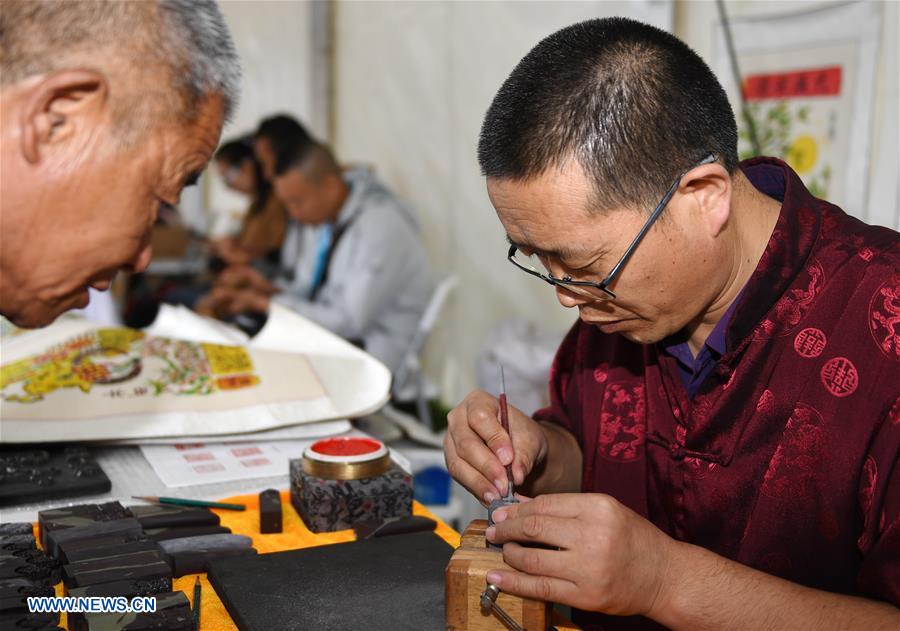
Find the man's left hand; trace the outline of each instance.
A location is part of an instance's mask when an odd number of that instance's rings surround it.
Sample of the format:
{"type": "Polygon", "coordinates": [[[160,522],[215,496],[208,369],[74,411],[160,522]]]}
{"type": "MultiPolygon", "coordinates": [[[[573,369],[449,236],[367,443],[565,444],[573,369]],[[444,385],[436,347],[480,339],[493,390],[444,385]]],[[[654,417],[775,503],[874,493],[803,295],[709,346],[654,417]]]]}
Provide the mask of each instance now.
{"type": "Polygon", "coordinates": [[[644,518],[606,494],[553,494],[541,496],[494,512],[495,526],[487,532],[488,540],[503,545],[503,560],[519,572],[490,571],[486,579],[508,593],[572,606],[584,610],[599,611],[616,615],[650,615],[661,604],[671,552],[677,543],[644,518]],[[559,549],[548,549],[525,547],[516,542],[536,543],[559,549]]]}

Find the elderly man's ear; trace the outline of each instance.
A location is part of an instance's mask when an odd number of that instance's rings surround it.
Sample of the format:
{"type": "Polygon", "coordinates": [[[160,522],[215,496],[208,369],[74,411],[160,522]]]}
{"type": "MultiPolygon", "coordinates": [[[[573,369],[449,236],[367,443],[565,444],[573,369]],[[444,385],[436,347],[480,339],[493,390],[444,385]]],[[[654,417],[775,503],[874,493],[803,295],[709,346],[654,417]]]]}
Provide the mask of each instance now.
{"type": "Polygon", "coordinates": [[[64,70],[47,74],[39,83],[29,89],[24,101],[20,119],[21,131],[20,137],[23,156],[29,163],[36,164],[56,145],[71,141],[79,136],[90,135],[90,130],[101,123],[107,115],[108,99],[108,85],[105,76],[92,70],[64,70]]]}

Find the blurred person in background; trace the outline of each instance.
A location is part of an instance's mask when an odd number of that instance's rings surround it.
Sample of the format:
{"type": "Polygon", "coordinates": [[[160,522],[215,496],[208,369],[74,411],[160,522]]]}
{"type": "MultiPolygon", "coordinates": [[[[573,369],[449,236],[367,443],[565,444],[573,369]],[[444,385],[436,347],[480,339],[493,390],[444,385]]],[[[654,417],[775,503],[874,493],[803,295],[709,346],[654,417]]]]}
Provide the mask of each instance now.
{"type": "MultiPolygon", "coordinates": [[[[316,241],[301,248],[293,277],[273,283],[249,267],[225,271],[199,309],[225,319],[244,313],[266,313],[272,301],[281,304],[365,349],[395,373],[407,352],[433,290],[433,278],[416,221],[410,208],[393,194],[367,169],[342,170],[328,146],[311,140],[279,156],[272,184],[292,219],[314,231],[316,241]]],[[[395,384],[396,392],[404,384],[395,384]]]]}
{"type": "Polygon", "coordinates": [[[262,120],[253,137],[253,151],[260,165],[264,177],[270,182],[274,179],[276,172],[283,168],[284,161],[299,147],[306,146],[315,141],[303,125],[292,116],[285,114],[278,114],[262,120]]]}
{"type": "Polygon", "coordinates": [[[255,157],[252,146],[252,138],[248,136],[227,142],[215,153],[214,162],[217,171],[228,189],[249,197],[251,201],[238,234],[233,237],[225,237],[212,242],[212,251],[221,261],[220,266],[248,264],[257,259],[277,264],[286,229],[287,217],[283,205],[273,193],[271,183],[264,177],[261,166],[255,157]]]}
{"type": "MultiPolygon", "coordinates": [[[[287,223],[287,217],[283,206],[274,194],[271,184],[262,174],[262,170],[253,153],[251,135],[225,142],[217,151],[213,160],[216,170],[228,189],[251,198],[238,234],[217,239],[209,243],[212,256],[209,265],[209,271],[192,280],[167,285],[158,292],[158,302],[183,305],[193,308],[211,288],[216,275],[229,267],[252,266],[259,270],[265,277],[276,275],[287,223]]],[[[158,307],[149,307],[154,314],[158,307]]]]}

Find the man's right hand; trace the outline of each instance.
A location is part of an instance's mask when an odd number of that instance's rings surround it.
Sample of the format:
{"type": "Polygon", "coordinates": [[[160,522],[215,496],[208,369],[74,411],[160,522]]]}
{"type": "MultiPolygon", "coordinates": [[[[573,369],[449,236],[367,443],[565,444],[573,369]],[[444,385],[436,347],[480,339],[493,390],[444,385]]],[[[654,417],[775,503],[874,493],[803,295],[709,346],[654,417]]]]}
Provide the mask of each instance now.
{"type": "Polygon", "coordinates": [[[481,390],[470,393],[448,416],[448,429],[444,441],[445,460],[451,475],[486,505],[504,495],[507,489],[507,478],[505,466],[511,462],[515,485],[521,485],[532,470],[541,463],[547,455],[548,447],[547,437],[541,425],[513,406],[508,406],[511,438],[502,428],[499,418],[499,402],[497,398],[481,390]]]}
{"type": "Polygon", "coordinates": [[[271,295],[278,292],[278,288],[276,287],[258,271],[254,268],[248,265],[234,265],[228,267],[220,273],[216,280],[216,285],[220,287],[225,287],[235,289],[251,289],[255,291],[271,295]]]}

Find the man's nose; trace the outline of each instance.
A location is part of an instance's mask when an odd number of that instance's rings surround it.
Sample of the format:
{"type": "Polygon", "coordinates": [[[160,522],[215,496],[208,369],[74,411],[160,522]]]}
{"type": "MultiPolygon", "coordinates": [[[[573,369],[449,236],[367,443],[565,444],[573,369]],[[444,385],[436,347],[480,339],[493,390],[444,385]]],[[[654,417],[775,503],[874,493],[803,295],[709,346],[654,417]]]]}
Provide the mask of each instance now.
{"type": "Polygon", "coordinates": [[[568,289],[563,285],[556,284],[555,287],[556,295],[557,299],[562,306],[568,308],[577,307],[594,301],[594,299],[568,289]]]}

